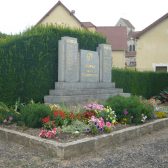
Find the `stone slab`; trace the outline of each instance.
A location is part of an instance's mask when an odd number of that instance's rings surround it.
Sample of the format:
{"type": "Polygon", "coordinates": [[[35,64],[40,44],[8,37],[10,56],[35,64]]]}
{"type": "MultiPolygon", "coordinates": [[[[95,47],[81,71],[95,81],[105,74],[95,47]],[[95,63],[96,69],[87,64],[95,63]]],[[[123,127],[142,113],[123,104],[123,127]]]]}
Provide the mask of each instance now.
{"type": "Polygon", "coordinates": [[[56,90],[61,89],[73,89],[71,90],[76,89],[90,89],[88,88],[92,89],[95,88],[102,89],[100,88],[108,89],[106,88],[112,89],[110,88],[115,88],[115,83],[107,83],[99,82],[101,83],[94,82],[90,83],[84,82],[80,83],[82,82],[68,82],[70,83],[66,82],[56,82],[55,84],[55,88],[56,90]]]}
{"type": "Polygon", "coordinates": [[[111,45],[105,44],[99,44],[98,48],[97,49],[99,54],[100,62],[101,62],[100,65],[100,82],[106,82],[110,83],[112,81],[112,77],[110,69],[111,71],[112,69],[112,52],[111,45]]]}
{"type": "Polygon", "coordinates": [[[53,95],[60,96],[65,96],[80,95],[90,95],[92,92],[92,95],[99,94],[110,94],[108,95],[118,92],[118,93],[122,92],[122,89],[117,89],[111,88],[113,89],[77,89],[69,90],[71,89],[67,90],[69,89],[52,90],[49,91],[50,96],[55,96],[53,95]]]}
{"type": "Polygon", "coordinates": [[[79,82],[79,60],[78,45],[77,40],[76,38],[68,37],[62,37],[60,41],[59,39],[58,54],[58,81],[73,82],[79,82]]]}
{"type": "Polygon", "coordinates": [[[100,75],[99,70],[99,57],[98,52],[86,50],[80,50],[80,82],[98,82],[100,81],[99,76],[100,75]]]}

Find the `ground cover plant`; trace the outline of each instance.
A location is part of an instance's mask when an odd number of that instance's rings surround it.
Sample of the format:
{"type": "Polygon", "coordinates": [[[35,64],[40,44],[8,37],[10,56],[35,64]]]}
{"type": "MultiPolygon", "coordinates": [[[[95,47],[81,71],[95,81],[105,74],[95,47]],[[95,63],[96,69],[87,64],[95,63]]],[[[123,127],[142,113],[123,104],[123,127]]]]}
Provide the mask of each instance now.
{"type": "Polygon", "coordinates": [[[155,99],[161,100],[159,101],[162,103],[168,103],[168,88],[167,88],[163,90],[158,94],[160,95],[156,96],[155,95],[155,99]]]}
{"type": "Polygon", "coordinates": [[[9,107],[3,103],[0,103],[0,116],[1,125],[9,127],[7,128],[13,128],[8,126],[13,123],[16,125],[21,125],[24,129],[31,128],[31,130],[36,130],[36,134],[42,138],[55,139],[68,138],[72,138],[74,141],[74,137],[81,137],[97,135],[107,133],[109,133],[114,130],[118,127],[123,128],[126,126],[141,124],[145,123],[148,120],[155,118],[163,118],[168,116],[163,112],[155,110],[154,106],[151,102],[136,96],[127,97],[115,96],[106,100],[103,104],[99,104],[95,102],[92,102],[84,105],[74,106],[69,106],[52,104],[48,105],[39,103],[35,103],[32,101],[27,104],[25,104],[18,102],[13,106],[9,107]]]}

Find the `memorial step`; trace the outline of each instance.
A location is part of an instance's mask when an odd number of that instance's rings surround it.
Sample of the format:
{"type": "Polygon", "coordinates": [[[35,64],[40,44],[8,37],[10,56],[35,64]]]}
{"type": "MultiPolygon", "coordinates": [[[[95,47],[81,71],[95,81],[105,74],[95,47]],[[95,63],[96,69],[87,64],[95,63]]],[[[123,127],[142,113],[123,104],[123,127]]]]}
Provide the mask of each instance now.
{"type": "Polygon", "coordinates": [[[81,95],[65,96],[44,96],[44,102],[48,104],[49,102],[49,104],[52,103],[50,104],[65,103],[77,103],[81,102],[90,101],[103,100],[107,99],[112,96],[119,95],[120,93],[116,91],[117,92],[115,92],[112,94],[103,94],[87,95],[81,95]]]}
{"type": "Polygon", "coordinates": [[[103,89],[110,88],[115,88],[115,83],[109,83],[101,82],[103,83],[99,82],[101,83],[95,82],[89,82],[91,83],[83,82],[56,82],[55,85],[55,89],[65,89],[63,88],[68,89],[90,89],[94,88],[92,89],[96,88],[100,89],[103,88],[101,89],[105,88],[103,89]]]}
{"type": "Polygon", "coordinates": [[[123,89],[116,88],[100,89],[92,89],[88,88],[90,89],[79,89],[81,90],[77,89],[73,90],[68,89],[70,90],[66,89],[52,90],[49,91],[49,95],[54,96],[64,96],[79,95],[87,95],[94,94],[92,95],[99,94],[112,94],[116,92],[123,92],[123,89]]]}

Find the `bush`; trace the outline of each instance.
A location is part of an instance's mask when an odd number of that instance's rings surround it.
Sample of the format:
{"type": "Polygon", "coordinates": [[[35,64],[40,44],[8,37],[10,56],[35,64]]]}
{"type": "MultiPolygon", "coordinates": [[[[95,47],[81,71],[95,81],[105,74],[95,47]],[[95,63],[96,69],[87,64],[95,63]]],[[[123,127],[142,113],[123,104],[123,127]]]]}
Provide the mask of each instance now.
{"type": "Polygon", "coordinates": [[[19,35],[11,36],[6,39],[2,42],[0,39],[0,96],[1,94],[0,101],[10,104],[14,104],[16,99],[17,100],[19,96],[22,102],[28,102],[32,97],[35,102],[43,102],[44,95],[48,94],[49,89],[54,88],[54,84],[58,79],[58,41],[64,36],[77,37],[80,49],[96,50],[99,43],[104,43],[106,42],[105,38],[96,33],[91,32],[83,30],[73,30],[68,28],[64,28],[52,26],[47,26],[45,27],[41,26],[30,29],[19,35]]]}
{"type": "Polygon", "coordinates": [[[38,128],[42,127],[42,118],[49,116],[53,115],[52,114],[52,112],[49,107],[49,106],[44,105],[46,104],[29,104],[25,106],[24,106],[22,110],[21,108],[21,120],[27,127],[38,128]]]}
{"type": "Polygon", "coordinates": [[[16,119],[17,115],[17,114],[14,110],[10,108],[5,104],[2,102],[0,102],[0,123],[8,124],[12,122],[16,119]]]}
{"type": "Polygon", "coordinates": [[[137,95],[142,96],[146,98],[149,98],[153,96],[158,95],[160,91],[167,87],[168,79],[168,73],[160,72],[140,72],[128,70],[118,69],[113,69],[112,72],[112,81],[116,83],[116,87],[123,88],[124,92],[128,92],[132,94],[133,95],[137,95]]]}
{"type": "Polygon", "coordinates": [[[168,103],[168,88],[164,89],[163,91],[161,91],[159,95],[155,97],[157,99],[161,101],[161,103],[168,103]]]}
{"type": "Polygon", "coordinates": [[[153,117],[153,107],[145,101],[135,96],[128,97],[117,96],[115,96],[110,98],[105,102],[105,106],[110,106],[115,112],[117,116],[118,121],[120,122],[129,123],[133,123],[138,124],[144,122],[145,118],[149,119],[153,117]]]}

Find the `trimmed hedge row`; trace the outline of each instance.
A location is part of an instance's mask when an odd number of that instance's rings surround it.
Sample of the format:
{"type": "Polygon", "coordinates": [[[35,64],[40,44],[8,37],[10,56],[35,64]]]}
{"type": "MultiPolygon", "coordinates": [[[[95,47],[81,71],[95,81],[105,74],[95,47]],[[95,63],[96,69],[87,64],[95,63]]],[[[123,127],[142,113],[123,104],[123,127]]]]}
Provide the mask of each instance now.
{"type": "Polygon", "coordinates": [[[146,98],[150,98],[150,97],[158,95],[160,91],[168,87],[168,73],[158,72],[160,73],[154,72],[140,72],[127,70],[117,69],[113,69],[112,72],[112,81],[116,83],[116,87],[118,87],[123,88],[124,92],[128,92],[132,94],[133,95],[140,95],[146,98]]]}
{"type": "Polygon", "coordinates": [[[96,33],[89,32],[84,30],[72,30],[68,28],[57,27],[51,26],[40,26],[28,30],[20,35],[8,37],[6,40],[0,41],[0,100],[8,104],[13,104],[19,97],[22,102],[26,102],[32,98],[34,101],[38,101],[43,102],[44,95],[48,94],[49,89],[54,88],[54,82],[57,81],[58,63],[58,40],[60,40],[62,36],[66,36],[75,37],[78,39],[79,47],[83,49],[95,50],[99,43],[106,43],[105,38],[96,33]]]}

